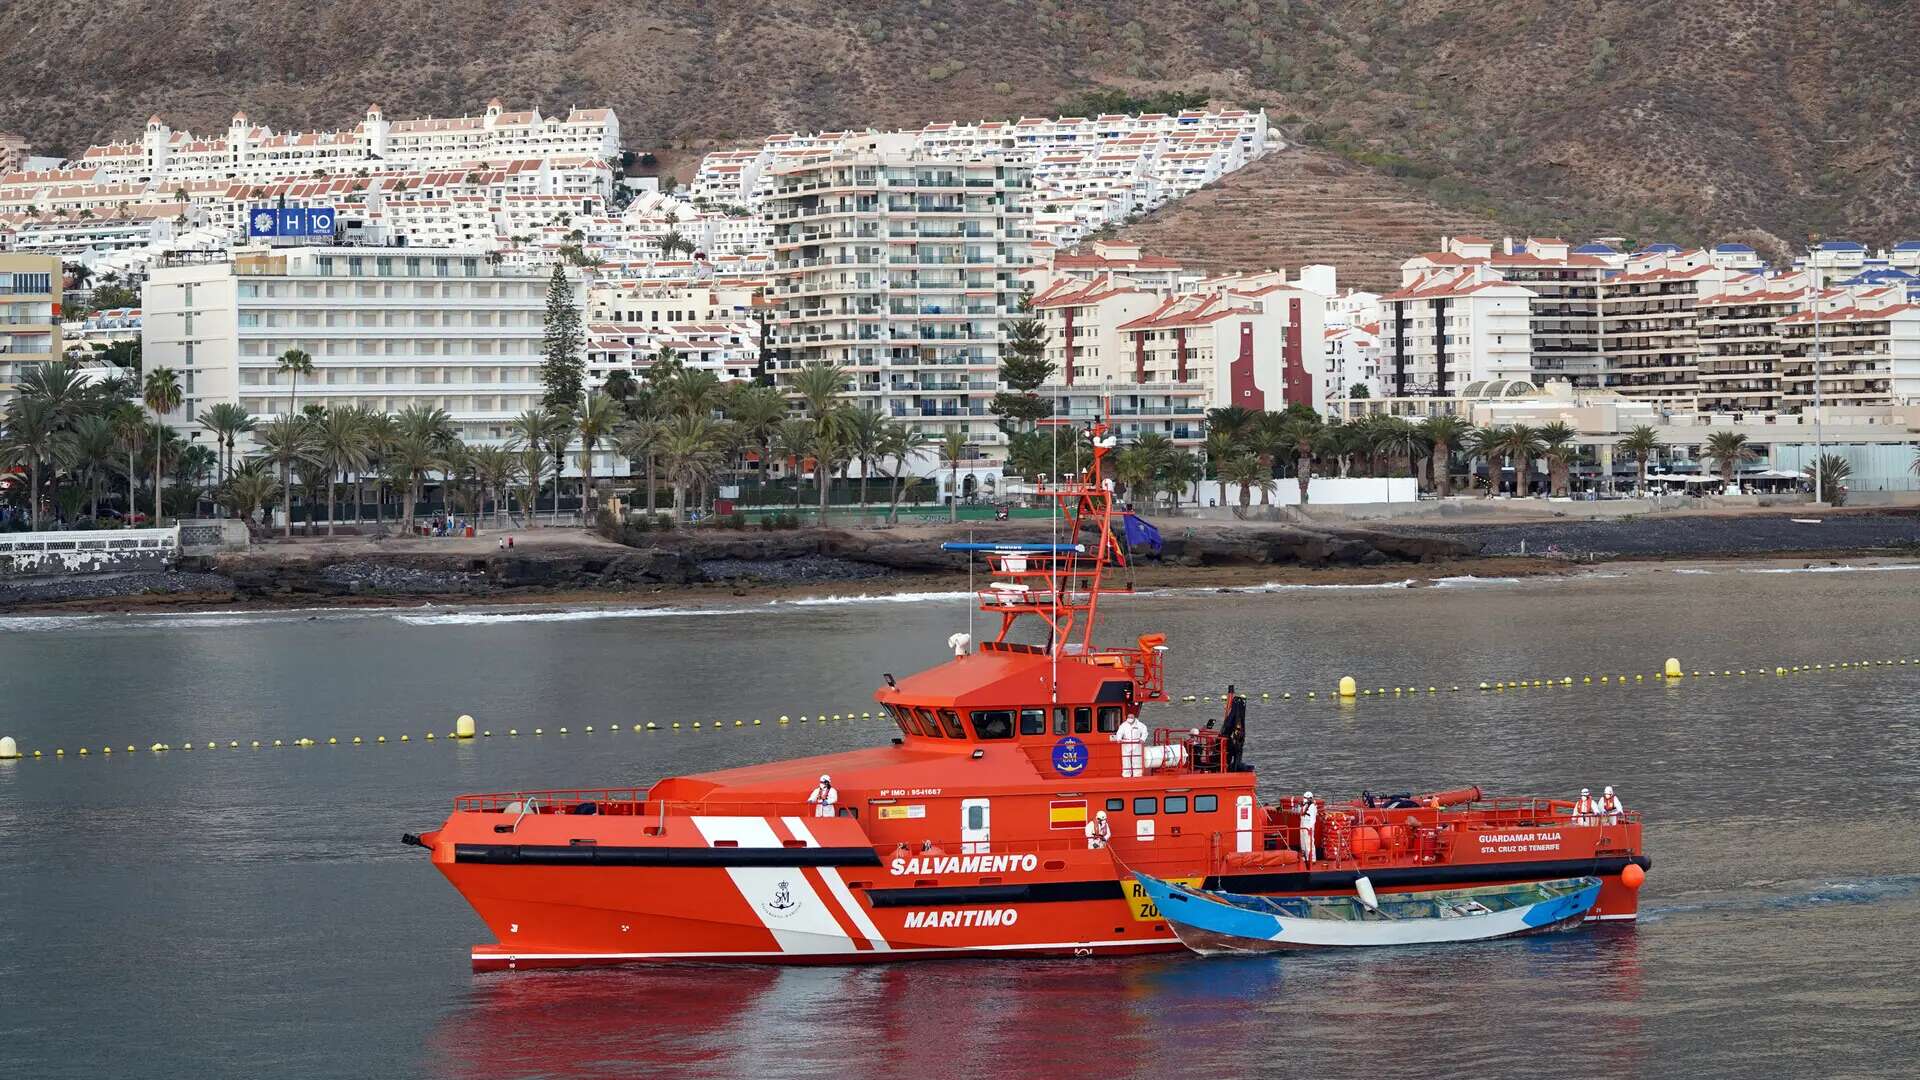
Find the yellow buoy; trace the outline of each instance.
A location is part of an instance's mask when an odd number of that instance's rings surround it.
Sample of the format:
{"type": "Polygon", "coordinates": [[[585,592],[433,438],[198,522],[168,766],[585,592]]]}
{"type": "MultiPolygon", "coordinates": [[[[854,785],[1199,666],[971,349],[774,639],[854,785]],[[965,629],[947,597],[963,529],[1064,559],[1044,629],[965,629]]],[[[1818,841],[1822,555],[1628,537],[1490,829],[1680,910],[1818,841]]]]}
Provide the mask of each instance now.
{"type": "MultiPolygon", "coordinates": [[[[786,714],[782,714],[778,719],[777,723],[784,725],[790,723],[789,718],[786,714]]],[[[1190,696],[1188,700],[1192,700],[1190,696]]]]}
{"type": "Polygon", "coordinates": [[[475,719],[469,714],[462,714],[456,720],[454,734],[456,738],[469,739],[475,737],[476,727],[475,719]]]}
{"type": "Polygon", "coordinates": [[[762,726],[762,721],[758,718],[752,719],[752,726],[762,726]]]}
{"type": "Polygon", "coordinates": [[[337,745],[337,737],[330,737],[327,741],[328,745],[337,745]]]}
{"type": "Polygon", "coordinates": [[[1479,685],[1479,689],[1484,691],[1490,689],[1489,683],[1482,681],[1479,685]]]}
{"type": "Polygon", "coordinates": [[[672,728],[677,730],[681,728],[680,722],[672,722],[672,728]]]}
{"type": "Polygon", "coordinates": [[[585,727],[584,731],[589,734],[594,733],[594,726],[589,725],[585,727]]]}
{"type": "Polygon", "coordinates": [[[736,719],[733,724],[734,727],[744,727],[744,721],[736,719]]]}
{"type": "Polygon", "coordinates": [[[362,737],[356,736],[352,738],[352,744],[358,745],[362,743],[362,737]]]}
{"type": "MultiPolygon", "coordinates": [[[[648,722],[645,726],[645,730],[650,731],[656,730],[656,724],[653,722],[648,722]]],[[[639,731],[639,727],[637,724],[635,731],[639,731]]]]}
{"type": "Polygon", "coordinates": [[[1352,698],[1356,695],[1357,684],[1353,676],[1343,676],[1338,682],[1338,695],[1343,698],[1352,698]]]}
{"type": "Polygon", "coordinates": [[[386,740],[385,736],[378,736],[376,739],[376,743],[380,744],[384,744],[386,740]]]}
{"type": "Polygon", "coordinates": [[[89,756],[89,749],[83,746],[78,749],[78,754],[81,756],[89,756]]]}
{"type": "Polygon", "coordinates": [[[0,760],[12,760],[19,759],[21,755],[18,749],[16,740],[12,736],[0,737],[0,760]]]}
{"type": "Polygon", "coordinates": [[[1665,662],[1663,673],[1665,678],[1680,678],[1682,675],[1682,668],[1678,659],[1669,657],[1665,662]]]}
{"type": "Polygon", "coordinates": [[[426,740],[433,741],[436,737],[433,732],[427,732],[424,736],[426,740]]]}
{"type": "Polygon", "coordinates": [[[569,733],[568,728],[563,726],[558,729],[558,734],[565,735],[569,733]]]}
{"type": "Polygon", "coordinates": [[[535,736],[542,736],[544,733],[543,728],[537,727],[532,731],[535,736]]]}
{"type": "Polygon", "coordinates": [[[691,723],[691,727],[696,730],[700,729],[702,725],[697,721],[691,723]]]}

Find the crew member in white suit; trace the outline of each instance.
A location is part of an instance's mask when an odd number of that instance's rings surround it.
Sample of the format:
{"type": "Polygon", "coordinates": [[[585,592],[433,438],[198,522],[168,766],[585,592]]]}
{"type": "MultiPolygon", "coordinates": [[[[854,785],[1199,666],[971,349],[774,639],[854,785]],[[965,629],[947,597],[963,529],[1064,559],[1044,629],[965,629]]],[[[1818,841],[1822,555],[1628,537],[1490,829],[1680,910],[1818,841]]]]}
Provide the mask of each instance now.
{"type": "Polygon", "coordinates": [[[1110,840],[1111,832],[1107,813],[1104,809],[1097,812],[1095,817],[1085,827],[1085,833],[1089,850],[1097,850],[1105,848],[1110,840]]]}
{"type": "Polygon", "coordinates": [[[1598,807],[1600,813],[1604,818],[1606,824],[1611,825],[1617,824],[1624,810],[1624,806],[1611,786],[1606,786],[1603,790],[1603,794],[1598,807]]]}
{"type": "Polygon", "coordinates": [[[1593,823],[1593,818],[1596,808],[1589,789],[1583,787],[1573,809],[1574,823],[1580,825],[1588,825],[1593,823]]]}
{"type": "Polygon", "coordinates": [[[1318,810],[1313,792],[1307,791],[1302,798],[1303,802],[1300,819],[1300,836],[1299,849],[1304,861],[1311,862],[1316,858],[1315,828],[1317,821],[1318,810]]]}
{"type": "Polygon", "coordinates": [[[1145,744],[1149,737],[1149,730],[1137,715],[1129,714],[1110,738],[1121,745],[1123,776],[1134,777],[1144,775],[1144,758],[1145,744]]]}
{"type": "Polygon", "coordinates": [[[818,785],[807,798],[807,802],[814,805],[814,816],[818,818],[831,818],[836,816],[838,793],[831,781],[830,774],[821,774],[818,785]]]}

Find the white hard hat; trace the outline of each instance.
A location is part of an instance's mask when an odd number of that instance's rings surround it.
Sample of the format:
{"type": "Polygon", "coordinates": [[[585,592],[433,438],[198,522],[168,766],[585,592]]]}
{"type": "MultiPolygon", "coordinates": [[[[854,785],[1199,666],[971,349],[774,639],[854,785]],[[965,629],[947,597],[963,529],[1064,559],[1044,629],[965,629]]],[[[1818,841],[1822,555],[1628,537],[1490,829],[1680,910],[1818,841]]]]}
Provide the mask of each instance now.
{"type": "Polygon", "coordinates": [[[1105,820],[1108,816],[1106,810],[1102,809],[1096,813],[1096,818],[1100,820],[1105,820]]]}
{"type": "Polygon", "coordinates": [[[1580,796],[1589,796],[1591,791],[1587,788],[1583,787],[1580,792],[1580,796]]]}
{"type": "Polygon", "coordinates": [[[1606,786],[1603,791],[1603,795],[1614,795],[1614,789],[1610,786],[1606,786]]]}
{"type": "Polygon", "coordinates": [[[830,783],[830,776],[827,774],[822,774],[820,777],[820,782],[824,784],[826,783],[830,783]]]}
{"type": "Polygon", "coordinates": [[[1311,791],[1306,791],[1303,795],[1303,800],[1311,800],[1315,797],[1311,791]]]}

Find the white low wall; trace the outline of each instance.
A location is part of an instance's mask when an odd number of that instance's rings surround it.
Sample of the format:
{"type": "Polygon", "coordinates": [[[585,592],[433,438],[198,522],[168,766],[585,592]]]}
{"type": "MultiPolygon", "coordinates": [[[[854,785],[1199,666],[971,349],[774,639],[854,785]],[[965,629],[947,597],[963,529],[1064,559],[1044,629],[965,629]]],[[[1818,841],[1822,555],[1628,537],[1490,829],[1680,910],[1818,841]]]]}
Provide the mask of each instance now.
{"type": "MultiPolygon", "coordinates": [[[[1411,477],[1369,478],[1340,478],[1314,477],[1309,482],[1309,501],[1310,506],[1362,504],[1417,503],[1419,496],[1417,479],[1411,477]]],[[[1274,500],[1278,505],[1291,507],[1300,505],[1298,479],[1282,478],[1276,482],[1274,500]]],[[[1229,485],[1229,497],[1237,500],[1237,489],[1229,485]]]]}
{"type": "Polygon", "coordinates": [[[0,534],[0,577],[52,575],[168,569],[180,556],[180,531],[176,528],[12,533],[0,534]]]}

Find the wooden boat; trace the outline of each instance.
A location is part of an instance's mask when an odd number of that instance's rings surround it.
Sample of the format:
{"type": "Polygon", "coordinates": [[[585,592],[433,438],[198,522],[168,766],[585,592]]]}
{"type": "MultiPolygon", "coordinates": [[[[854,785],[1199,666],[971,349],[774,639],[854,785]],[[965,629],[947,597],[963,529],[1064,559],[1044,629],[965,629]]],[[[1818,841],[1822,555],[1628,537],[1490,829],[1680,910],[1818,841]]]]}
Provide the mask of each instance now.
{"type": "Polygon", "coordinates": [[[1355,947],[1476,941],[1549,930],[1581,922],[1598,897],[1602,880],[1592,876],[1455,889],[1376,894],[1365,876],[1356,880],[1356,894],[1278,897],[1205,890],[1135,872],[1134,876],[1181,941],[1199,954],[1264,952],[1303,947],[1355,947]]]}

